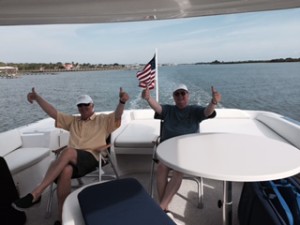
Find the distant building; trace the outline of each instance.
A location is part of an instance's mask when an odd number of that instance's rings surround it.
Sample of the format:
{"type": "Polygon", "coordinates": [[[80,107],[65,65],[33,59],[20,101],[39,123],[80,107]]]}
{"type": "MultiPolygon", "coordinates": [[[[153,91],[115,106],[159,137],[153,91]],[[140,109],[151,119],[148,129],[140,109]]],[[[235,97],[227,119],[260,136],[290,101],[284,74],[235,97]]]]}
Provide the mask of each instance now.
{"type": "Polygon", "coordinates": [[[66,70],[72,70],[74,67],[74,65],[70,63],[66,63],[63,65],[66,70]]]}
{"type": "Polygon", "coordinates": [[[17,75],[18,71],[18,67],[8,66],[3,66],[5,67],[0,67],[0,76],[2,76],[13,77],[17,75]]]}

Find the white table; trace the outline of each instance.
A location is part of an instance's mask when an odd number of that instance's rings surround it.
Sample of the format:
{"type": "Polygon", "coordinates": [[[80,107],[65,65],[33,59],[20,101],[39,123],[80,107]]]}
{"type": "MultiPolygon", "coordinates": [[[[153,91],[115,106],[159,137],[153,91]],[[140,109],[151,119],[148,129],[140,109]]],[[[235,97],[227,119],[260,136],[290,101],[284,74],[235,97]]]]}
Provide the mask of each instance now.
{"type": "Polygon", "coordinates": [[[165,141],[158,146],[157,153],[158,159],[172,169],[188,174],[212,179],[224,181],[223,210],[223,224],[232,224],[232,181],[239,182],[247,182],[273,180],[288,177],[300,173],[300,151],[291,145],[269,138],[242,134],[220,133],[213,133],[199,134],[199,133],[176,137],[165,141]]]}

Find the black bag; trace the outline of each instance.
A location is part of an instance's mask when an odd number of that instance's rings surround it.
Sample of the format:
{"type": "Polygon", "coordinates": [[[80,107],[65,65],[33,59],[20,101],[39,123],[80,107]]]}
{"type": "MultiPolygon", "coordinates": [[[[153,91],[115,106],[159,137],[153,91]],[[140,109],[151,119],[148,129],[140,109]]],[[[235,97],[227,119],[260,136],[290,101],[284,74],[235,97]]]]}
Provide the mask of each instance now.
{"type": "Polygon", "coordinates": [[[294,178],[288,178],[279,180],[260,182],[254,182],[244,183],[242,192],[238,208],[238,217],[241,225],[300,225],[300,186],[294,178]]]}
{"type": "Polygon", "coordinates": [[[6,162],[3,157],[0,157],[0,178],[1,182],[0,187],[0,224],[3,225],[24,225],[26,222],[26,216],[25,212],[22,212],[15,209],[11,206],[12,202],[13,202],[19,198],[19,195],[8,167],[6,162]]]}

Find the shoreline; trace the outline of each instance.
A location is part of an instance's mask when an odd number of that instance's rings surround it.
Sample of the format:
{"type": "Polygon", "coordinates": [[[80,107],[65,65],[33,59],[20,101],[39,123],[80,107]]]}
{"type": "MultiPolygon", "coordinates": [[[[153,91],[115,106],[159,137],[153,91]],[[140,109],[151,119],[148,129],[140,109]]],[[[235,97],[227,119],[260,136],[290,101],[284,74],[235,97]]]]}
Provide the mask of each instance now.
{"type": "MultiPolygon", "coordinates": [[[[31,74],[50,74],[64,72],[70,72],[91,71],[95,71],[118,70],[139,70],[146,65],[144,64],[127,64],[127,65],[115,63],[116,64],[100,64],[96,65],[90,64],[76,64],[71,68],[68,67],[64,68],[62,67],[61,63],[55,64],[49,63],[51,64],[39,63],[6,63],[0,62],[0,65],[4,65],[9,64],[18,68],[18,74],[24,75],[31,74]],[[32,68],[30,69],[24,69],[26,68],[32,68]]],[[[292,58],[280,58],[268,60],[254,60],[232,61],[227,61],[215,60],[211,62],[205,62],[183,63],[161,63],[158,65],[163,66],[188,65],[217,65],[240,64],[244,64],[267,63],[300,63],[300,58],[292,58]]]]}
{"type": "Polygon", "coordinates": [[[101,71],[118,70],[128,70],[131,68],[117,67],[107,67],[103,68],[91,68],[67,69],[53,69],[35,70],[19,70],[18,76],[19,75],[57,75],[58,73],[67,72],[77,72],[94,71],[101,71]]]}

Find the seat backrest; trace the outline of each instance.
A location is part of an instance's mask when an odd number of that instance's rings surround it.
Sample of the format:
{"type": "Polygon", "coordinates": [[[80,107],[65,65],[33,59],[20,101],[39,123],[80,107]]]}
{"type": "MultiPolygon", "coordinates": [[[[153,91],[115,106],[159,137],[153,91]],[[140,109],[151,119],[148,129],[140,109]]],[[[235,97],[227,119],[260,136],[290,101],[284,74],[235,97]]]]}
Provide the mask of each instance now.
{"type": "Polygon", "coordinates": [[[163,127],[164,121],[161,114],[159,114],[156,112],[155,111],[154,118],[155,119],[159,119],[160,121],[160,131],[159,138],[160,140],[163,133],[163,127]]]}
{"type": "MultiPolygon", "coordinates": [[[[112,148],[108,147],[106,151],[105,150],[106,154],[107,155],[103,154],[101,156],[102,161],[101,163],[101,167],[102,167],[108,164],[109,163],[113,163],[111,162],[110,153],[111,152],[110,149],[112,148]]],[[[111,135],[109,135],[106,139],[106,143],[109,144],[111,143],[111,135]]]]}
{"type": "MultiPolygon", "coordinates": [[[[114,178],[119,179],[119,174],[116,163],[113,157],[111,157],[111,149],[110,147],[105,150],[107,154],[104,160],[102,160],[104,156],[103,155],[99,155],[101,156],[101,161],[99,161],[99,163],[101,166],[102,167],[108,165],[106,164],[110,164],[112,169],[114,173],[114,175],[102,174],[101,173],[101,168],[99,168],[99,181],[101,181],[104,175],[105,176],[110,178],[108,179],[112,179],[114,178]]],[[[111,143],[111,133],[106,139],[106,143],[109,144],[111,143]]]]}
{"type": "MultiPolygon", "coordinates": [[[[106,143],[109,144],[111,144],[111,134],[109,134],[109,135],[106,139],[106,143]]],[[[111,150],[110,146],[108,149],[107,147],[107,149],[110,154],[110,148],[111,150]]]]}

